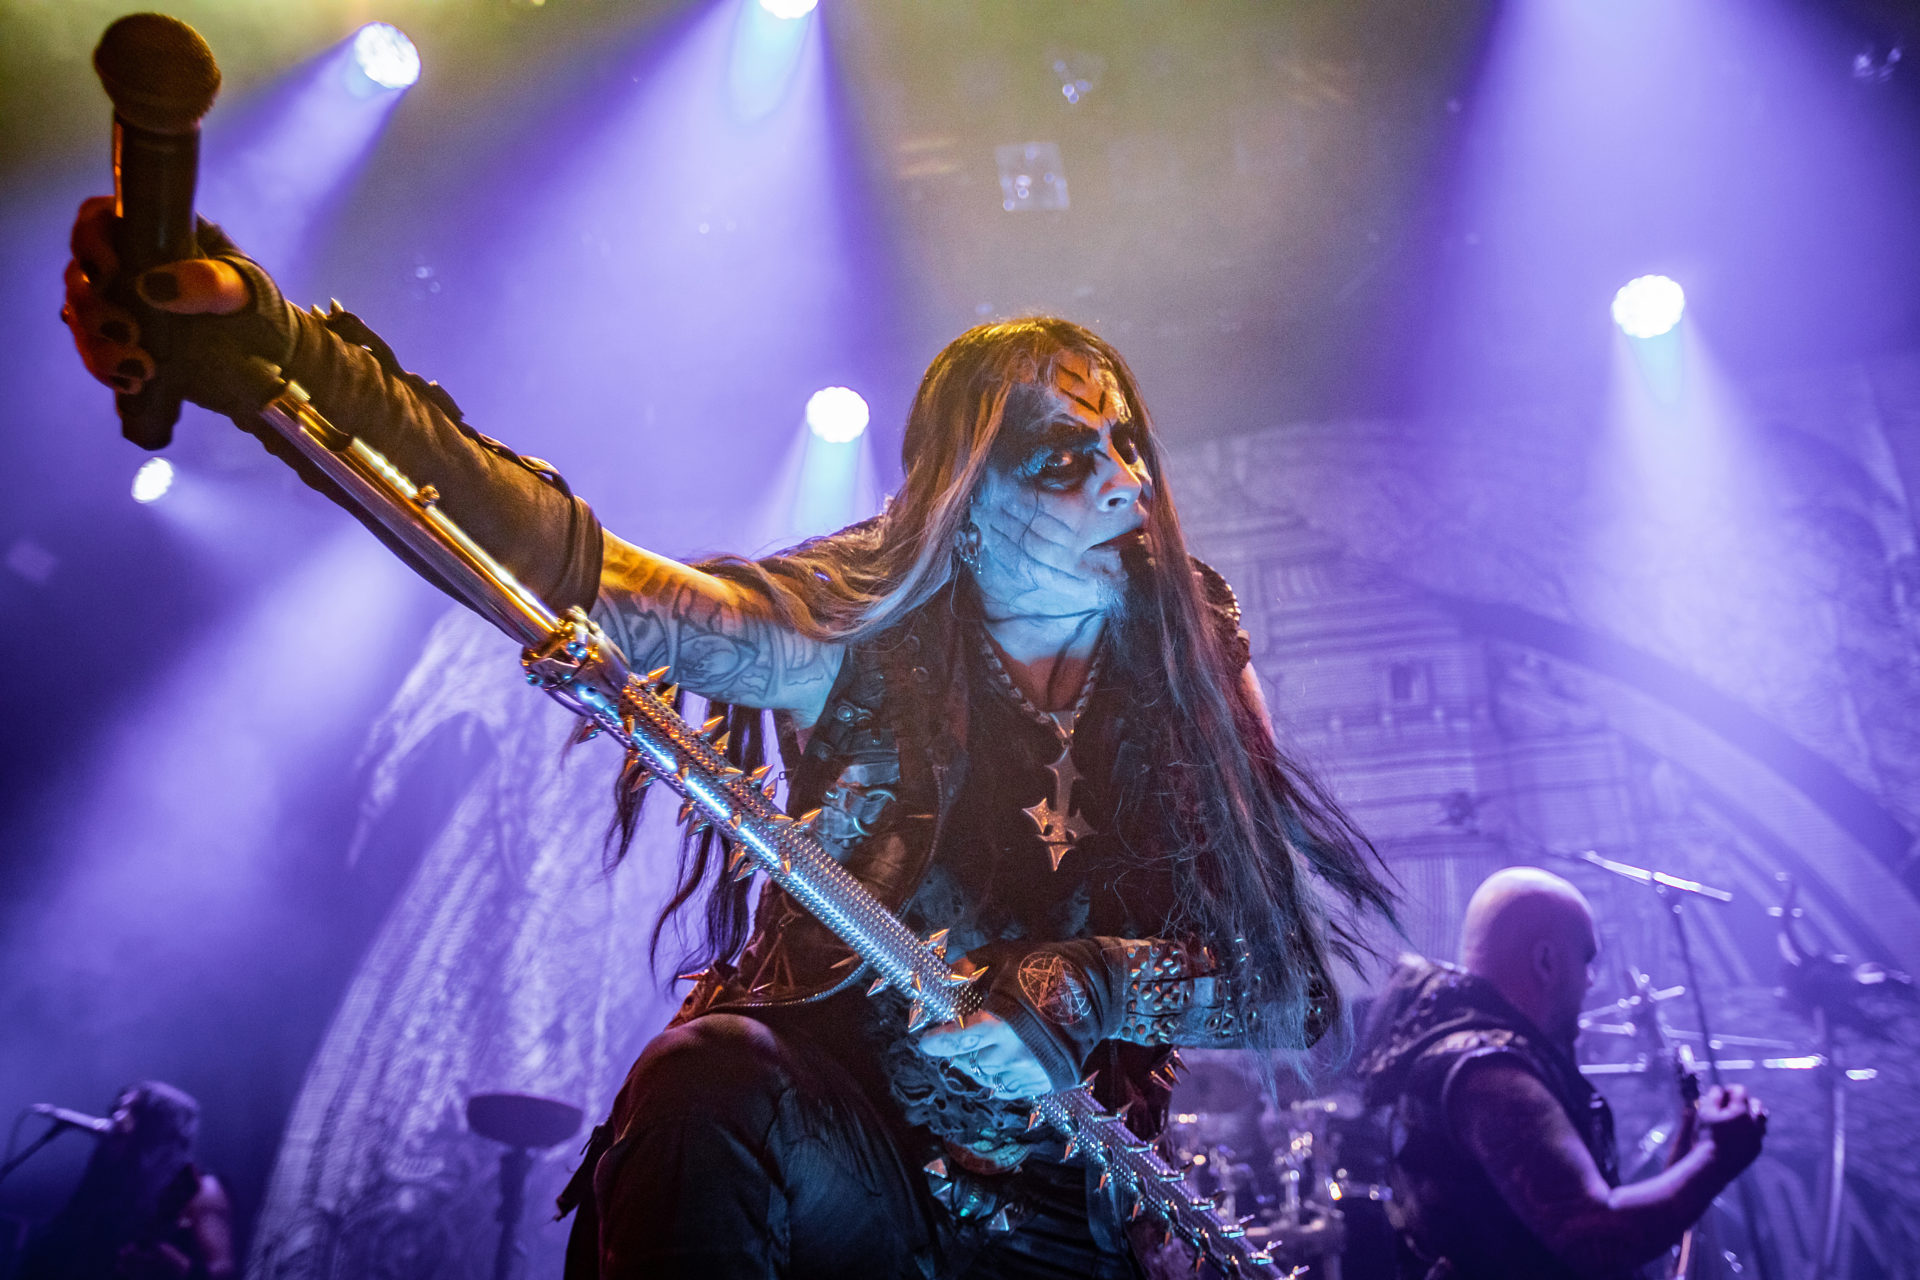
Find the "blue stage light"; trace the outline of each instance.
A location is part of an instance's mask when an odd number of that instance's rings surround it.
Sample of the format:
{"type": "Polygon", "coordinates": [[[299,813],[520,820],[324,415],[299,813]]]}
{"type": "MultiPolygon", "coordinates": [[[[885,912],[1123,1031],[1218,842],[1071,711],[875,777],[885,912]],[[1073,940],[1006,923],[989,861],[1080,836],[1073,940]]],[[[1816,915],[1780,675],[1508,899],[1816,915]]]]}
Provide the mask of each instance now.
{"type": "Polygon", "coordinates": [[[777,18],[788,19],[797,19],[805,16],[814,10],[819,0],[759,0],[761,7],[777,18]]]}
{"type": "Polygon", "coordinates": [[[1653,338],[1669,332],[1678,324],[1684,311],[1685,297],[1681,286],[1670,278],[1659,275],[1647,275],[1632,280],[1617,292],[1612,302],[1611,313],[1616,324],[1628,336],[1636,338],[1653,338]]]}
{"type": "Polygon", "coordinates": [[[365,76],[375,84],[385,89],[405,89],[417,81],[421,68],[419,55],[411,40],[396,27],[385,23],[370,23],[360,29],[353,39],[353,54],[356,65],[365,76]]]}
{"type": "Polygon", "coordinates": [[[818,391],[808,400],[805,415],[808,426],[817,438],[830,443],[846,443],[858,438],[867,427],[870,417],[869,406],[859,394],[845,387],[833,386],[818,391]]]}
{"type": "Polygon", "coordinates": [[[165,495],[171,487],[175,476],[174,468],[166,458],[154,457],[146,460],[136,471],[131,490],[134,500],[141,503],[151,503],[165,495]]]}

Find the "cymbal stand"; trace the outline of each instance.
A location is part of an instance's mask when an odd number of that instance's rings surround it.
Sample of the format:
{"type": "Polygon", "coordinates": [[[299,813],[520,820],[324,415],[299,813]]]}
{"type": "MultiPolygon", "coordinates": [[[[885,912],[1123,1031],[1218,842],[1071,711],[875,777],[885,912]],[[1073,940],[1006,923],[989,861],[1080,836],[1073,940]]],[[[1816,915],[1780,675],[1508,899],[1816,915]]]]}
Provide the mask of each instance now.
{"type": "MultiPolygon", "coordinates": [[[[1732,893],[1665,873],[1622,864],[1588,850],[1579,857],[1582,861],[1651,888],[1667,908],[1684,973],[1684,981],[1691,996],[1699,1024],[1703,1056],[1710,1083],[1718,1088],[1724,1082],[1708,1019],[1703,990],[1689,940],[1682,905],[1686,897],[1695,896],[1725,904],[1733,902],[1732,893]]],[[[1747,1230],[1754,1267],[1759,1280],[1773,1280],[1770,1241],[1762,1239],[1765,1231],[1757,1199],[1749,1179],[1743,1175],[1735,1184],[1747,1230]]]]}

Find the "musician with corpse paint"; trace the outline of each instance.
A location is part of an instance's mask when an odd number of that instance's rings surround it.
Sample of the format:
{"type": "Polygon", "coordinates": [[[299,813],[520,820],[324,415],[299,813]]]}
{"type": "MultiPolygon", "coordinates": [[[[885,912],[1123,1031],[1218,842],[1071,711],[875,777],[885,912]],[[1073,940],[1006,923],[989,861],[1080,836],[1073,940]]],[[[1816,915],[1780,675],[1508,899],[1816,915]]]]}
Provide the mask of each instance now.
{"type": "Polygon", "coordinates": [[[1369,1104],[1393,1108],[1392,1216],[1400,1235],[1403,1280],[1623,1280],[1674,1246],[1711,1203],[1760,1153],[1767,1113],[1740,1085],[1713,1088],[1700,1098],[1662,1173],[1621,1186],[1609,1104],[1581,1075],[1573,1051],[1597,949],[1594,920],[1585,896],[1563,878],[1529,867],[1499,870],[1479,886],[1466,907],[1459,966],[1406,956],[1373,1009],[1359,1066],[1369,1104]]]}
{"type": "MultiPolygon", "coordinates": [[[[872,995],[857,958],[778,890],[733,881],[711,833],[683,843],[678,888],[665,912],[704,912],[701,973],[680,1014],[636,1062],[562,1203],[576,1212],[569,1276],[1137,1276],[1119,1197],[1044,1127],[1029,1129],[1030,1099],[1092,1079],[1097,1098],[1150,1136],[1162,1123],[1175,1045],[1301,1049],[1343,1016],[1332,966],[1353,953],[1359,918],[1392,911],[1371,847],[1274,739],[1228,584],[1187,553],[1157,439],[1127,363],[1094,333],[1058,318],[1021,319],[968,330],[934,358],[914,401],[903,442],[904,483],[880,516],[770,557],[681,564],[607,533],[556,473],[467,428],[446,392],[401,369],[386,346],[349,313],[300,312],[210,223],[201,227],[202,257],[145,272],[134,312],[104,300],[115,271],[108,201],[81,208],[63,311],[88,370],[124,392],[153,375],[139,332],[146,307],[186,316],[167,374],[193,400],[233,417],[325,492],[330,486],[258,424],[233,372],[248,354],[273,361],[333,420],[439,491],[442,509],[558,611],[585,606],[640,671],[659,668],[730,718],[729,757],[750,768],[776,742],[795,814],[815,809],[824,845],[920,935],[945,930],[950,952],[979,977],[985,1008],[961,1024],[911,1030],[906,996],[872,995]]],[[[628,775],[616,794],[620,847],[631,837],[641,790],[628,775]]]]}

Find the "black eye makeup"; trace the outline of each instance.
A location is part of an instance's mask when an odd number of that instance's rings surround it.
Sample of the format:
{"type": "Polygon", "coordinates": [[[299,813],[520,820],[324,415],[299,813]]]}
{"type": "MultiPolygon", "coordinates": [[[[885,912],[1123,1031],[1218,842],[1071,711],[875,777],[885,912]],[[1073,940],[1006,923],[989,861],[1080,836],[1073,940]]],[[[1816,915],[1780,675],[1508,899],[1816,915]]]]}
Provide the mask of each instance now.
{"type": "Polygon", "coordinates": [[[1018,478],[1046,489],[1064,491],[1076,487],[1092,474],[1098,449],[1098,437],[1086,443],[1072,446],[1041,446],[1032,451],[1026,462],[1016,473],[1018,478]]]}

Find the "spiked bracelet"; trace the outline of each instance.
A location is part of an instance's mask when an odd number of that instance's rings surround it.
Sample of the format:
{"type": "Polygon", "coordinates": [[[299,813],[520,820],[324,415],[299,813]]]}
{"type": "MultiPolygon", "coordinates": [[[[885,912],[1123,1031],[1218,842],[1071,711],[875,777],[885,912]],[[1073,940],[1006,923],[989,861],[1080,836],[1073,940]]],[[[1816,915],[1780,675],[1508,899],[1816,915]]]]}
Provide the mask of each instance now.
{"type": "Polygon", "coordinates": [[[1118,942],[1125,973],[1119,1022],[1111,1038],[1146,1044],[1224,1045],[1245,1039],[1256,1016],[1245,982],[1217,961],[1210,947],[1180,940],[1159,938],[1118,942]]]}

